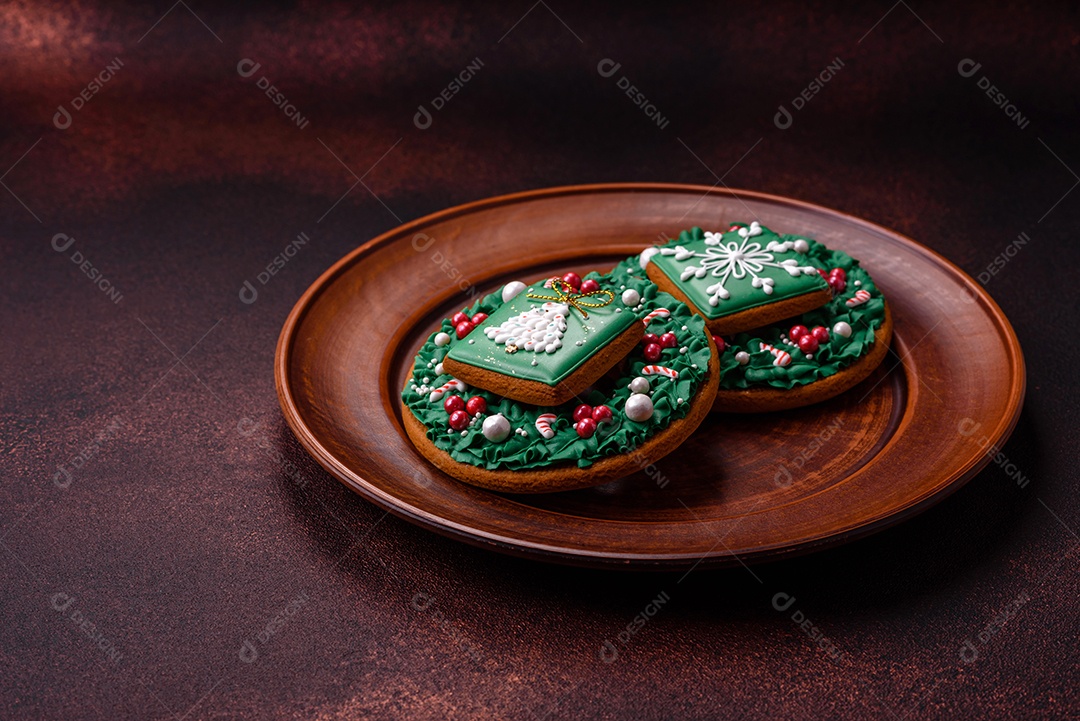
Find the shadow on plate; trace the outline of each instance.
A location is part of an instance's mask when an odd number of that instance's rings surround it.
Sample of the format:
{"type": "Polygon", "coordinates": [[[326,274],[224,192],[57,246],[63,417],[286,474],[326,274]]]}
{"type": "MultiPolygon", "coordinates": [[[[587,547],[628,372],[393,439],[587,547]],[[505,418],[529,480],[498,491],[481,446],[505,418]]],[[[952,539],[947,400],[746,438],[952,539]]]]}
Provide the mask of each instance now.
{"type": "MultiPolygon", "coordinates": [[[[635,614],[645,602],[664,591],[675,601],[673,613],[689,617],[775,617],[770,599],[780,591],[810,602],[820,619],[862,609],[889,608],[958,583],[983,560],[997,556],[1022,533],[1035,502],[1032,486],[1021,488],[1002,466],[992,463],[959,491],[929,511],[873,536],[833,549],[766,564],[713,570],[701,568],[675,572],[630,572],[576,568],[511,557],[453,541],[414,526],[391,515],[380,521],[385,512],[355,495],[309,459],[303,470],[311,480],[303,489],[282,474],[278,485],[297,521],[308,530],[316,550],[333,563],[360,537],[375,551],[386,567],[399,569],[394,577],[409,580],[410,569],[423,565],[423,583],[433,587],[472,588],[490,604],[545,607],[555,604],[598,613],[635,614]],[[378,528],[363,536],[378,521],[378,528]]],[[[1027,479],[1039,478],[1038,439],[1025,411],[1004,451],[1027,479]]],[[[282,420],[278,430],[279,451],[287,458],[305,454],[282,420]]],[[[367,583],[360,566],[342,564],[341,573],[356,574],[355,584],[367,583]]]]}

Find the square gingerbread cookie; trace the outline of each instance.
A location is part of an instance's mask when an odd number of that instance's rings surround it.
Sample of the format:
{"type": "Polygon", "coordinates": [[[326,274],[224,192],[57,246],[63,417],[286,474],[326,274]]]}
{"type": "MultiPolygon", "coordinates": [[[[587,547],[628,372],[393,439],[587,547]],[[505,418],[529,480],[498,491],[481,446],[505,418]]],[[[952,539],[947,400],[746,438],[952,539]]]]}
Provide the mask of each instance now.
{"type": "Polygon", "coordinates": [[[592,279],[583,281],[573,273],[561,278],[552,278],[526,286],[520,283],[507,284],[503,292],[504,303],[472,328],[466,325],[467,337],[458,331],[458,338],[444,360],[445,370],[469,385],[480,387],[514,400],[545,406],[557,405],[574,398],[625,357],[638,344],[645,330],[637,315],[641,299],[639,293],[592,279]]]}
{"type": "Polygon", "coordinates": [[[649,278],[663,290],[686,303],[705,318],[710,331],[717,335],[741,332],[800,314],[821,306],[830,301],[832,296],[828,283],[806,259],[807,243],[800,239],[785,239],[755,221],[749,224],[734,224],[725,232],[709,232],[697,227],[685,231],[666,245],[649,249],[641,254],[642,263],[649,278]]]}

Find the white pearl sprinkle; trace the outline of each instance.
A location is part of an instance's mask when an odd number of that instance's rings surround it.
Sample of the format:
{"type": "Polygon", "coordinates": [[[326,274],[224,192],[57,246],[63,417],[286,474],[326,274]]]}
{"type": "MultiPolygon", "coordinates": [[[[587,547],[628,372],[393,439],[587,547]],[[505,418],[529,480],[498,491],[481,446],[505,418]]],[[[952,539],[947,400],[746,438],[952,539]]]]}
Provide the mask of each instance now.
{"type": "Polygon", "coordinates": [[[494,414],[485,419],[483,423],[482,432],[486,440],[496,443],[504,442],[509,435],[511,428],[509,421],[501,414],[494,414]]]}
{"type": "Polygon", "coordinates": [[[857,280],[853,282],[855,286],[861,286],[861,281],[857,280]]]}
{"type": "Polygon", "coordinates": [[[741,351],[735,354],[735,360],[739,363],[743,365],[747,364],[749,361],[749,354],[744,351],[741,351]]]}
{"type": "Polygon", "coordinates": [[[463,437],[467,436],[468,431],[464,430],[462,431],[461,431],[460,435],[463,437]]]}
{"type": "Polygon", "coordinates": [[[469,339],[468,343],[470,344],[474,344],[475,342],[475,340],[473,339],[469,339]]]}
{"type": "Polygon", "coordinates": [[[525,284],[519,281],[513,281],[504,286],[502,293],[502,299],[505,304],[514,298],[527,288],[525,284]]]}
{"type": "Polygon", "coordinates": [[[434,366],[434,372],[440,376],[444,374],[444,368],[441,362],[434,366]]]}
{"type": "Polygon", "coordinates": [[[534,359],[533,359],[531,363],[532,366],[536,366],[538,365],[538,361],[534,359]]]}
{"type": "Polygon", "coordinates": [[[649,397],[645,395],[635,393],[628,398],[624,406],[624,412],[631,421],[642,422],[649,420],[652,416],[654,411],[653,403],[649,397]]]}
{"type": "Polygon", "coordinates": [[[677,398],[677,404],[681,405],[682,404],[685,402],[683,398],[677,398]]]}
{"type": "Polygon", "coordinates": [[[698,367],[698,365],[696,364],[692,364],[692,368],[697,369],[698,367]]]}
{"type": "Polygon", "coordinates": [[[685,354],[687,353],[689,349],[685,346],[679,349],[680,354],[685,354]]]}
{"type": "Polygon", "coordinates": [[[429,377],[425,377],[422,379],[422,383],[426,384],[430,383],[430,379],[429,377]]]}
{"type": "Polygon", "coordinates": [[[615,310],[616,313],[620,313],[622,312],[622,308],[621,307],[617,307],[615,310]]]}
{"type": "Polygon", "coordinates": [[[684,331],[687,331],[688,329],[689,328],[685,325],[684,325],[680,328],[684,331]]]}
{"type": "Polygon", "coordinates": [[[451,340],[449,335],[444,332],[440,332],[435,336],[434,340],[435,346],[444,346],[448,344],[451,340]]]}

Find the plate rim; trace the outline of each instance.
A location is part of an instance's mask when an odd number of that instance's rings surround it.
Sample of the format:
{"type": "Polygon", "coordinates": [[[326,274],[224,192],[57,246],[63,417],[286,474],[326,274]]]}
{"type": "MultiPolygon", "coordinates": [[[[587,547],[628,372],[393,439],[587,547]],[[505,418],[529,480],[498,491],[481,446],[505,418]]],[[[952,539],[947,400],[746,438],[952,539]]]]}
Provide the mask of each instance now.
{"type": "MultiPolygon", "coordinates": [[[[302,419],[289,382],[290,362],[298,328],[319,295],[326,290],[337,276],[370,253],[417,228],[489,208],[552,197],[618,192],[698,193],[739,199],[744,198],[835,216],[872,234],[876,238],[914,251],[954,274],[995,323],[1010,365],[1009,407],[989,434],[990,447],[1000,447],[1013,432],[1021,414],[1026,393],[1026,367],[1020,343],[1008,318],[986,290],[961,268],[936,251],[899,232],[845,212],[798,199],[757,191],[678,183],[646,182],[622,182],[555,186],[488,197],[446,208],[395,226],[355,248],[326,269],[302,294],[286,317],[275,348],[274,373],[277,396],[288,427],[307,452],[338,481],[384,510],[439,534],[477,546],[517,556],[573,565],[596,567],[672,570],[693,561],[714,566],[777,560],[840,545],[895,526],[946,499],[962,487],[991,462],[991,455],[980,449],[961,466],[953,470],[944,481],[908,503],[867,519],[858,525],[804,539],[796,545],[777,543],[758,546],[739,555],[729,552],[649,554],[569,548],[520,539],[458,523],[404,501],[350,470],[325,448],[302,419]]],[[[886,444],[886,448],[896,441],[899,431],[886,444]]]]}

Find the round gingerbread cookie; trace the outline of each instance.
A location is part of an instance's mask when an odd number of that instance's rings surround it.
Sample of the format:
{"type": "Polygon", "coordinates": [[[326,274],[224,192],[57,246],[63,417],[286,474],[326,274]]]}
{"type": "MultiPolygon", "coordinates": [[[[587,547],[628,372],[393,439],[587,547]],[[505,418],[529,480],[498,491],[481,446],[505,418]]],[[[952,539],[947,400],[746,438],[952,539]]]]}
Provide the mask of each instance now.
{"type": "MultiPolygon", "coordinates": [[[[886,301],[868,273],[850,255],[830,249],[813,239],[792,235],[781,235],[778,241],[799,253],[800,263],[812,267],[828,284],[832,296],[828,303],[795,317],[748,331],[719,337],[717,344],[721,373],[721,378],[714,405],[714,411],[741,413],[775,411],[805,406],[832,398],[861,382],[879,366],[887,353],[892,333],[892,320],[886,301]]],[[[619,264],[628,272],[644,275],[647,252],[619,264]]]]}
{"type": "MultiPolygon", "coordinates": [[[[501,366],[500,383],[515,371],[541,373],[542,360],[566,354],[557,368],[583,365],[599,351],[567,340],[573,336],[564,330],[559,346],[537,353],[523,344],[508,355],[503,331],[518,334],[512,340],[523,338],[518,326],[536,330],[542,320],[526,318],[517,324],[507,322],[529,312],[522,303],[533,304],[544,318],[544,303],[560,303],[579,322],[582,311],[594,317],[593,307],[540,297],[528,298],[527,289],[535,296],[558,295],[568,289],[541,280],[528,286],[514,281],[462,311],[469,319],[480,318],[459,338],[457,325],[447,318],[420,348],[402,393],[403,425],[419,452],[441,470],[462,481],[491,490],[518,493],[554,492],[598,485],[641,470],[676,449],[699,425],[711,408],[719,377],[717,353],[702,318],[644,278],[620,271],[604,276],[591,272],[580,286],[583,292],[595,287],[611,290],[610,312],[641,325],[645,335],[602,376],[572,399],[557,405],[535,405],[468,384],[448,372],[444,362],[452,352],[459,360],[469,360],[471,355],[453,351],[481,338],[501,339],[501,361],[511,357],[515,366],[501,366]],[[508,315],[499,309],[516,300],[515,313],[508,315]]],[[[622,338],[627,331],[616,323],[608,333],[611,338],[622,338]]],[[[590,297],[595,304],[607,300],[605,295],[590,297]]]]}

